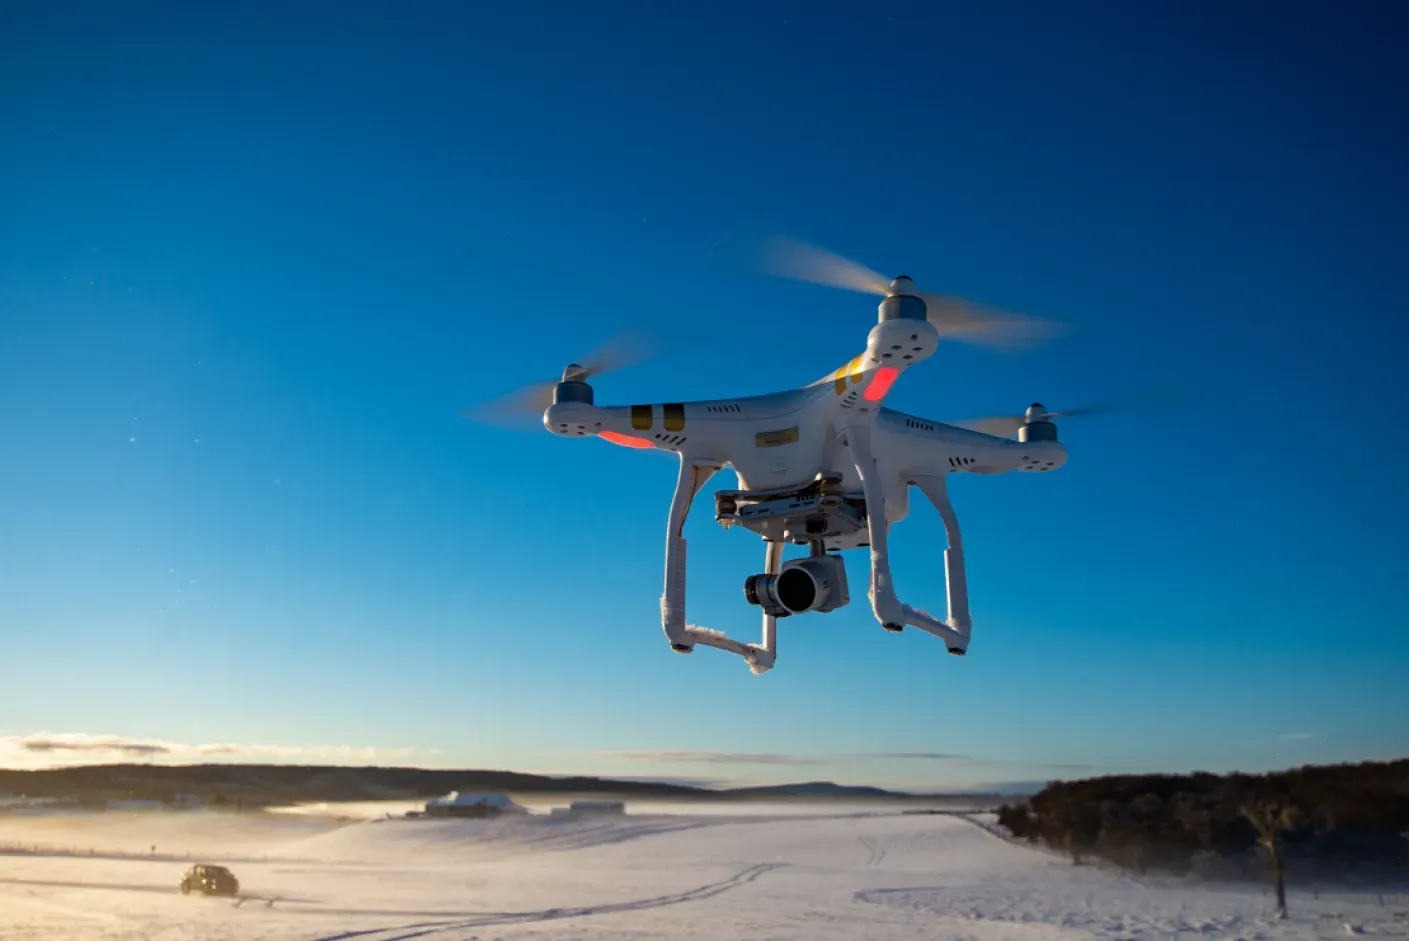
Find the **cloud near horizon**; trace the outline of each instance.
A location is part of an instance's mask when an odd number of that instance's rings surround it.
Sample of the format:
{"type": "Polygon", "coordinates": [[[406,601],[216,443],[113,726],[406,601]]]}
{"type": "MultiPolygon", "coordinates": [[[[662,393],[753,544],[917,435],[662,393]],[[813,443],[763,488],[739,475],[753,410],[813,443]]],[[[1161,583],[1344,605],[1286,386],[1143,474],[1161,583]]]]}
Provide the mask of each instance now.
{"type": "Polygon", "coordinates": [[[118,754],[133,757],[167,754],[172,750],[169,744],[160,742],[118,738],[114,736],[93,736],[78,734],[49,735],[41,733],[35,735],[0,739],[0,746],[16,747],[22,751],[33,753],[86,754],[91,753],[118,754]]]}
{"type": "Polygon", "coordinates": [[[989,768],[1033,768],[1053,770],[1090,770],[1098,766],[1075,763],[1071,764],[980,759],[961,754],[931,751],[857,752],[849,753],[811,754],[762,753],[695,750],[616,749],[591,752],[594,757],[636,762],[657,762],[667,764],[719,764],[793,766],[811,766],[860,761],[946,761],[958,767],[989,768]]]}
{"type": "Polygon", "coordinates": [[[825,763],[826,757],[764,753],[701,751],[681,750],[637,750],[625,749],[592,752],[593,756],[636,762],[657,762],[669,764],[680,763],[786,765],[809,765],[825,763]]]}
{"type": "Polygon", "coordinates": [[[187,744],[153,739],[83,733],[36,732],[27,735],[0,737],[0,767],[37,768],[68,764],[79,764],[96,760],[148,760],[165,758],[175,762],[226,759],[261,761],[294,760],[330,761],[336,763],[351,761],[369,762],[411,758],[437,754],[435,750],[396,748],[389,749],[343,745],[289,746],[285,745],[220,743],[187,744]]]}
{"type": "MultiPolygon", "coordinates": [[[[0,768],[34,769],[109,762],[210,763],[296,763],[341,765],[406,763],[439,766],[440,749],[392,748],[319,744],[297,746],[254,743],[188,743],[121,735],[42,731],[23,735],[0,736],[0,768]]],[[[658,765],[662,773],[613,774],[602,768],[593,773],[621,780],[646,780],[712,786],[758,783],[752,773],[728,774],[723,766],[794,768],[850,765],[860,763],[941,763],[945,769],[1005,772],[1021,769],[1036,771],[1089,771],[1103,766],[1075,763],[1054,763],[976,758],[968,755],[938,751],[889,751],[818,753],[794,753],[667,749],[614,749],[560,753],[570,766],[570,754],[627,763],[658,765]],[[668,765],[714,765],[719,770],[699,774],[669,774],[668,765]]],[[[538,773],[582,773],[568,768],[538,773]]],[[[871,770],[880,775],[883,769],[877,766],[871,770]]]]}

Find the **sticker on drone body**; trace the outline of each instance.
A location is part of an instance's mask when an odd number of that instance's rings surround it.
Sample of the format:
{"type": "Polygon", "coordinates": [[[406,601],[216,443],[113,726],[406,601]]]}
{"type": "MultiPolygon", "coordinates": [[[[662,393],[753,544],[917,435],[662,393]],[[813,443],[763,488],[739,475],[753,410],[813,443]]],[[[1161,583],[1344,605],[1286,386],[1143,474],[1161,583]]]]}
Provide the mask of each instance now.
{"type": "Polygon", "coordinates": [[[797,442],[799,438],[799,429],[796,425],[790,428],[756,433],[755,440],[757,447],[775,447],[797,442]]]}

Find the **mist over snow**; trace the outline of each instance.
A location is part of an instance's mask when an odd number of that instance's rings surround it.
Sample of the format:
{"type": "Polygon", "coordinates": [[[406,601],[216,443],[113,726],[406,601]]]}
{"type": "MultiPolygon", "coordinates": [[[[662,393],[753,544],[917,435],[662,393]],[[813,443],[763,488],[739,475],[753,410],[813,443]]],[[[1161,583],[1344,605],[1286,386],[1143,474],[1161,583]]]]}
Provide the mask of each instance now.
{"type": "Polygon", "coordinates": [[[695,939],[709,941],[782,937],[824,941],[910,941],[921,936],[996,941],[1149,941],[1196,936],[1207,941],[1330,941],[1351,934],[1403,939],[1409,898],[1391,890],[1383,907],[1373,891],[1293,887],[1289,921],[1272,919],[1272,899],[1260,884],[1206,884],[1072,865],[1061,857],[993,835],[985,818],[859,813],[854,805],[805,814],[629,813],[625,816],[571,819],[544,814],[477,820],[367,818],[358,823],[312,813],[141,813],[0,815],[0,937],[39,941],[205,941],[214,937],[275,941],[433,939],[695,939]],[[240,881],[242,901],[182,896],[176,882],[193,860],[227,865],[240,881]]]}

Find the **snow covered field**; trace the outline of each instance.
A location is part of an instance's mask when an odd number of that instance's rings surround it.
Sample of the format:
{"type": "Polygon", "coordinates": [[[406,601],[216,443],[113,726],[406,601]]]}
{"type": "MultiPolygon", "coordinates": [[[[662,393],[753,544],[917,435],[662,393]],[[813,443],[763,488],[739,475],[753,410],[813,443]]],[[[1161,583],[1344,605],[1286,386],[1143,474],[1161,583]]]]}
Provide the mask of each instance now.
{"type": "Polygon", "coordinates": [[[413,939],[798,939],[802,941],[938,938],[980,941],[1191,938],[1262,940],[1409,936],[1409,897],[1344,892],[1315,899],[1294,891],[1289,921],[1273,921],[1266,891],[1197,886],[1085,867],[999,839],[964,818],[919,815],[823,816],[632,815],[614,819],[387,820],[346,823],[312,815],[191,813],[0,818],[0,842],[27,848],[0,854],[0,939],[298,939],[302,941],[391,941],[413,939]],[[231,867],[249,898],[243,902],[180,896],[175,888],[188,852],[231,867]]]}

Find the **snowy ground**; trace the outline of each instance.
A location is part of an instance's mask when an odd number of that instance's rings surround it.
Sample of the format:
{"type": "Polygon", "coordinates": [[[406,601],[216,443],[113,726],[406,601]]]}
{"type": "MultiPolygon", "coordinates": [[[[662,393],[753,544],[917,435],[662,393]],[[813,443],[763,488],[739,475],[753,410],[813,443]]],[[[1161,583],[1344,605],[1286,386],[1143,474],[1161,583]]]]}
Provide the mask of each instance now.
{"type": "Polygon", "coordinates": [[[614,820],[503,819],[488,821],[391,820],[341,823],[307,814],[121,814],[0,820],[0,843],[24,848],[0,853],[0,939],[297,939],[301,941],[367,941],[489,939],[900,939],[933,938],[997,941],[1188,938],[1270,941],[1370,935],[1409,938],[1409,896],[1368,893],[1293,894],[1291,920],[1272,921],[1268,892],[1202,887],[1072,865],[1040,851],[1006,842],[961,817],[886,814],[845,817],[686,815],[634,815],[614,820]],[[174,889],[188,853],[231,866],[250,898],[243,902],[180,896],[174,889]]]}

